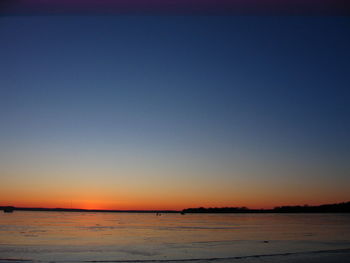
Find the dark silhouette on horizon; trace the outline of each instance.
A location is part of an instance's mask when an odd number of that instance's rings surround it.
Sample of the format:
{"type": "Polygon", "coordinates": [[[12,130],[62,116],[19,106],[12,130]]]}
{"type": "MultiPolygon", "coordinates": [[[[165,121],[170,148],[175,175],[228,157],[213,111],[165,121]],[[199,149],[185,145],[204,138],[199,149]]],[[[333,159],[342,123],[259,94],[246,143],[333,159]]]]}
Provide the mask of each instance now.
{"type": "Polygon", "coordinates": [[[10,206],[6,206],[8,207],[3,207],[3,211],[6,213],[12,213],[14,211],[14,207],[10,206]]]}
{"type": "Polygon", "coordinates": [[[205,207],[183,209],[182,213],[349,213],[350,211],[350,201],[346,202],[334,204],[325,204],[317,206],[311,206],[307,205],[299,206],[301,205],[295,206],[284,206],[276,207],[272,209],[250,209],[246,207],[238,207],[204,208],[205,207]]]}
{"type": "Polygon", "coordinates": [[[206,208],[202,207],[196,208],[190,208],[184,209],[180,211],[176,210],[110,210],[88,209],[64,208],[32,208],[24,207],[4,206],[0,206],[0,210],[2,210],[6,213],[10,213],[14,211],[37,211],[60,212],[99,212],[122,213],[155,213],[158,217],[162,213],[179,213],[183,215],[190,213],[350,213],[350,201],[346,202],[334,204],[325,204],[317,206],[311,206],[307,205],[299,206],[284,206],[276,207],[272,209],[250,209],[246,207],[214,207],[206,208]]]}

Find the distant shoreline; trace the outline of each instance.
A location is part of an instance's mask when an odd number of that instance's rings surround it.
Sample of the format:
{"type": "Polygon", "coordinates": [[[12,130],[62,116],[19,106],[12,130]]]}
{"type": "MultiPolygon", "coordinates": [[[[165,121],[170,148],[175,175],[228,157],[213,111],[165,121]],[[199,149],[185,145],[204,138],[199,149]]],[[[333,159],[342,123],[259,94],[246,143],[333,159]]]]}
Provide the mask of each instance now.
{"type": "Polygon", "coordinates": [[[91,212],[112,213],[179,213],[182,211],[172,210],[109,210],[91,209],[87,209],[71,208],[73,209],[67,208],[32,208],[20,207],[4,206],[0,206],[0,210],[17,211],[35,211],[56,212],[91,212]]]}
{"type": "Polygon", "coordinates": [[[251,209],[244,207],[236,207],[206,208],[202,207],[196,208],[189,208],[181,210],[113,210],[91,209],[65,208],[30,208],[24,207],[4,206],[0,206],[0,210],[2,210],[9,213],[15,211],[36,211],[59,212],[88,212],[119,213],[154,213],[158,214],[163,213],[170,213],[193,214],[204,213],[208,214],[237,213],[350,213],[350,201],[346,202],[334,204],[327,204],[316,206],[310,206],[306,205],[302,206],[284,206],[276,207],[272,209],[251,209]]]}

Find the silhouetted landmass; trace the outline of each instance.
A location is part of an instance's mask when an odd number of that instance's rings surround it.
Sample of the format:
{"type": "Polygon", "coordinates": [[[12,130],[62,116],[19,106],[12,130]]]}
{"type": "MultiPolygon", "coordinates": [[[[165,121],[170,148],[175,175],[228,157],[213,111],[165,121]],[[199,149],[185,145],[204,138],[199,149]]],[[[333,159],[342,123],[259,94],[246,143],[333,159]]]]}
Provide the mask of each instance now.
{"type": "Polygon", "coordinates": [[[343,202],[345,203],[331,204],[326,204],[318,206],[310,206],[306,205],[302,206],[287,206],[277,207],[273,209],[274,212],[285,213],[337,213],[349,213],[350,211],[350,202],[343,202]]]}
{"type": "Polygon", "coordinates": [[[276,207],[272,209],[250,209],[246,207],[236,207],[206,208],[202,207],[196,208],[188,208],[181,211],[171,210],[109,210],[87,209],[80,209],[58,208],[28,208],[9,206],[0,206],[0,210],[2,210],[5,212],[10,213],[14,211],[39,211],[62,212],[97,212],[120,213],[154,213],[161,216],[161,213],[179,213],[183,214],[190,213],[350,213],[350,201],[336,204],[326,204],[318,206],[311,206],[307,205],[301,206],[286,206],[276,207]]]}
{"type": "Polygon", "coordinates": [[[328,204],[317,206],[311,206],[307,205],[301,206],[286,206],[276,207],[272,209],[251,209],[244,207],[238,207],[206,208],[202,207],[198,208],[192,208],[184,209],[181,213],[350,213],[350,202],[343,202],[345,203],[332,204],[328,204]]]}
{"type": "Polygon", "coordinates": [[[8,207],[4,207],[3,210],[5,213],[12,213],[14,211],[14,207],[10,206],[6,206],[8,207]]]}
{"type": "Polygon", "coordinates": [[[171,210],[108,210],[90,209],[86,209],[66,208],[30,208],[24,207],[4,206],[0,206],[0,210],[3,210],[4,212],[23,211],[39,211],[60,212],[100,212],[121,213],[123,212],[128,213],[154,213],[158,214],[165,213],[179,213],[179,211],[171,210]]]}

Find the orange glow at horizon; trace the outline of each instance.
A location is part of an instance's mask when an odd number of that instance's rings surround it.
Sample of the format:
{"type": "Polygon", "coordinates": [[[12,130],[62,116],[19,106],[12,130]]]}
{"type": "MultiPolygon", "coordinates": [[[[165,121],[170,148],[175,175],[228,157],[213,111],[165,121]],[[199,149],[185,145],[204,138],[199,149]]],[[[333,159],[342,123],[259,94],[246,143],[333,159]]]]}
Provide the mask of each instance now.
{"type": "Polygon", "coordinates": [[[181,210],[186,208],[201,207],[246,207],[254,209],[269,209],[277,206],[288,205],[302,205],[306,204],[311,205],[319,205],[329,203],[337,203],[346,201],[350,201],[341,198],[335,199],[325,199],[318,201],[308,202],[305,200],[288,200],[277,202],[270,202],[261,200],[259,201],[252,201],[242,200],[234,202],[216,201],[202,201],[204,202],[185,200],[181,201],[171,200],[157,200],[146,202],[148,201],[131,201],[119,202],[108,200],[62,200],[58,201],[52,200],[48,200],[44,201],[40,200],[28,200],[14,199],[12,200],[1,198],[0,206],[5,206],[9,205],[19,207],[33,207],[56,208],[90,209],[91,210],[95,209],[100,210],[181,210]]]}
{"type": "Polygon", "coordinates": [[[9,166],[3,165],[0,170],[3,179],[0,185],[0,205],[10,205],[22,207],[71,208],[117,210],[180,210],[192,207],[246,207],[254,209],[263,208],[271,208],[284,205],[316,205],[349,201],[347,177],[332,178],[326,177],[316,185],[313,176],[323,173],[329,173],[325,169],[294,166],[270,165],[257,163],[255,168],[250,162],[223,163],[222,159],[201,160],[185,155],[181,159],[179,154],[167,160],[160,156],[150,156],[145,153],[136,155],[136,151],[125,157],[117,156],[114,161],[112,154],[98,160],[88,156],[83,156],[79,159],[74,160],[62,155],[62,163],[67,165],[57,165],[54,158],[49,158],[43,155],[35,156],[35,160],[27,159],[25,164],[9,166]]]}

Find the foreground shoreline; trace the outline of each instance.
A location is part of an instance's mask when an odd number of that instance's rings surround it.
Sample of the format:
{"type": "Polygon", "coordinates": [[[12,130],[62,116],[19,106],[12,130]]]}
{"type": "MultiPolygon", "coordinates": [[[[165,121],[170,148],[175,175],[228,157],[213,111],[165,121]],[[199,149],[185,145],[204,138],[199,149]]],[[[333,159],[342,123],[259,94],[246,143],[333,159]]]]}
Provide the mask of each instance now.
{"type": "Polygon", "coordinates": [[[0,263],[4,263],[39,262],[46,263],[50,262],[73,263],[140,263],[165,263],[169,262],[194,263],[208,263],[212,262],[225,263],[242,263],[240,262],[251,263],[267,262],[276,263],[278,262],[283,263],[290,263],[294,262],[303,263],[348,263],[350,256],[350,247],[345,249],[323,250],[314,251],[298,252],[254,255],[230,257],[222,258],[218,257],[214,258],[198,258],[176,259],[169,259],[165,260],[161,259],[137,260],[88,260],[78,261],[80,260],[70,261],[53,259],[49,261],[13,258],[0,258],[0,263]]]}

